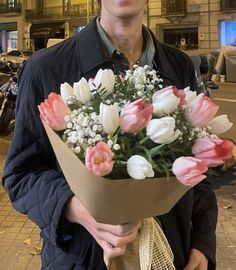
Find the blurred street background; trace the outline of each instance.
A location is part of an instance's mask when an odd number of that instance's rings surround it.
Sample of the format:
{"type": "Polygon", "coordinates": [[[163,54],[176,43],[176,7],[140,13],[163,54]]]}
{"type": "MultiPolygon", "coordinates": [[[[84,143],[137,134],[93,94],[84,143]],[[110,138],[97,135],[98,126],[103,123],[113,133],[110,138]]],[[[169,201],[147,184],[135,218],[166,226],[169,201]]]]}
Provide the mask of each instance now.
{"type": "MultiPolygon", "coordinates": [[[[41,242],[38,228],[26,217],[20,214],[13,209],[6,194],[0,184],[0,270],[40,270],[40,260],[41,242]]],[[[219,217],[217,229],[217,270],[236,270],[236,180],[236,166],[231,166],[227,171],[216,178],[215,184],[215,188],[219,209],[219,217]]],[[[219,83],[219,89],[212,91],[212,97],[215,102],[220,105],[220,112],[228,115],[231,121],[235,124],[231,130],[224,134],[225,137],[235,140],[236,128],[236,113],[235,106],[236,100],[235,96],[236,90],[236,84],[224,83],[219,83]]],[[[1,176],[7,151],[10,144],[14,125],[12,123],[5,134],[0,134],[0,174],[1,176]]]]}
{"type": "MultiPolygon", "coordinates": [[[[212,88],[219,84],[219,89],[211,91],[211,97],[220,107],[219,114],[227,114],[235,126],[223,136],[236,142],[236,112],[235,108],[236,98],[236,0],[216,0],[212,1],[194,0],[148,0],[144,14],[144,24],[148,26],[160,41],[184,51],[192,58],[200,84],[205,74],[206,81],[210,82],[212,88]],[[207,59],[200,56],[207,56],[209,66],[205,66],[207,59]]],[[[0,87],[7,81],[6,88],[0,90],[0,176],[1,176],[7,151],[10,144],[14,125],[14,106],[17,93],[17,85],[15,81],[17,73],[23,62],[27,61],[28,57],[36,51],[53,45],[79,33],[83,27],[101,13],[97,0],[0,0],[0,87]]],[[[0,184],[0,270],[40,270],[40,254],[41,242],[38,228],[24,216],[18,213],[13,209],[5,192],[0,184]]],[[[230,164],[226,171],[221,171],[219,176],[215,180],[215,190],[219,207],[219,220],[217,228],[217,270],[236,270],[236,165],[230,164]]]]}

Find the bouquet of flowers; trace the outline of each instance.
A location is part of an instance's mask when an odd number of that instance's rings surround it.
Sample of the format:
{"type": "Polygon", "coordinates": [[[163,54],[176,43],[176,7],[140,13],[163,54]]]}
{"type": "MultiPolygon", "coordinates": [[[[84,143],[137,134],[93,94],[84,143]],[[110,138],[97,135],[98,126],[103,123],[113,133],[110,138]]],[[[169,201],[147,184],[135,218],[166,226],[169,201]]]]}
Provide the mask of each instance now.
{"type": "Polygon", "coordinates": [[[135,66],[133,70],[128,70],[124,76],[115,75],[111,70],[99,70],[94,79],[87,80],[83,78],[72,86],[67,83],[61,85],[61,94],[51,93],[46,100],[38,106],[43,123],[65,176],[72,189],[98,221],[114,224],[122,223],[142,218],[154,216],[168,212],[187,190],[204,179],[209,168],[221,165],[228,159],[232,157],[233,145],[230,141],[217,136],[231,128],[232,124],[225,115],[216,116],[218,107],[210,98],[192,91],[188,88],[178,89],[174,86],[163,87],[163,81],[159,74],[148,66],[141,67],[135,66]],[[79,176],[75,175],[75,170],[79,172],[79,176]],[[91,197],[95,200],[90,202],[91,197]]]}
{"type": "Polygon", "coordinates": [[[176,175],[177,179],[186,185],[194,185],[205,178],[204,174],[209,168],[223,164],[225,160],[231,158],[233,145],[230,141],[217,137],[217,135],[226,131],[232,126],[226,115],[215,117],[218,107],[207,97],[202,94],[197,95],[188,88],[180,90],[173,86],[163,88],[161,79],[157,72],[147,66],[143,67],[135,66],[134,70],[127,71],[125,77],[115,76],[111,70],[99,70],[95,78],[88,82],[84,77],[72,87],[67,83],[61,84],[61,96],[51,92],[47,100],[40,104],[39,108],[42,118],[52,129],[56,130],[64,142],[95,175],[116,179],[127,178],[142,179],[149,177],[176,175]]]}

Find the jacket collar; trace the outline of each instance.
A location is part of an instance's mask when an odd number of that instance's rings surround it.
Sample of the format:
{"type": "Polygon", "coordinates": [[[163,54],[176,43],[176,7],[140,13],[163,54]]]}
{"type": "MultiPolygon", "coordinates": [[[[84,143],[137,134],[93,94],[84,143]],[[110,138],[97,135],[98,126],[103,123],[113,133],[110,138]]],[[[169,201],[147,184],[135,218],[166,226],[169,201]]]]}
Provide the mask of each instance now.
{"type": "Polygon", "coordinates": [[[100,38],[97,29],[95,20],[94,20],[89,24],[77,35],[76,44],[76,50],[79,68],[82,72],[82,76],[86,74],[92,73],[95,69],[96,70],[105,64],[111,63],[110,62],[109,56],[108,56],[100,38]]]}
{"type": "MultiPolygon", "coordinates": [[[[112,68],[112,62],[103,44],[98,32],[96,24],[96,18],[91,23],[86,26],[76,37],[76,50],[79,68],[80,71],[82,71],[81,77],[84,76],[86,77],[95,75],[98,69],[102,67],[107,67],[112,68]]],[[[156,69],[164,79],[165,84],[170,85],[177,82],[175,78],[172,74],[174,75],[173,68],[168,60],[168,55],[166,55],[166,50],[164,50],[163,45],[160,41],[159,42],[153,33],[149,30],[152,36],[155,46],[156,51],[154,58],[154,69],[156,69]]]]}

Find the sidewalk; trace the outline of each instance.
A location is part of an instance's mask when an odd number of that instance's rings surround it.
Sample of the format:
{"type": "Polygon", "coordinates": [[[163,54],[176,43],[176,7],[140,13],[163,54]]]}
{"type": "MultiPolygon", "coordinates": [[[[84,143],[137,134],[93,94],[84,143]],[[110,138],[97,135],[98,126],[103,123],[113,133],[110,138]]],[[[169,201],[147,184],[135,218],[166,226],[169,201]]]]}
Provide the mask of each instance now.
{"type": "MultiPolygon", "coordinates": [[[[0,270],[40,270],[40,251],[41,243],[39,234],[39,230],[36,225],[35,225],[24,216],[17,212],[13,209],[6,194],[1,185],[0,186],[0,270]]],[[[219,207],[219,218],[217,228],[217,270],[236,270],[236,188],[236,179],[216,190],[216,194],[219,207]]],[[[9,137],[0,137],[0,176],[2,172],[3,164],[9,143],[9,137]]]]}
{"type": "MultiPolygon", "coordinates": [[[[11,204],[6,193],[0,184],[0,270],[40,270],[40,252],[41,242],[39,234],[39,230],[37,226],[30,221],[29,221],[27,217],[19,213],[14,209],[13,209],[11,204]]],[[[2,174],[3,164],[8,147],[10,138],[7,136],[5,137],[0,137],[0,177],[2,174]]]]}
{"type": "Polygon", "coordinates": [[[236,210],[236,181],[232,181],[228,186],[224,186],[220,188],[220,189],[216,191],[217,199],[219,207],[219,216],[217,228],[217,270],[235,270],[236,268],[236,210]]]}
{"type": "Polygon", "coordinates": [[[20,214],[13,209],[5,192],[1,186],[0,189],[0,270],[36,270],[40,269],[40,255],[39,257],[41,243],[39,234],[39,230],[36,225],[35,225],[24,216],[20,214]]]}

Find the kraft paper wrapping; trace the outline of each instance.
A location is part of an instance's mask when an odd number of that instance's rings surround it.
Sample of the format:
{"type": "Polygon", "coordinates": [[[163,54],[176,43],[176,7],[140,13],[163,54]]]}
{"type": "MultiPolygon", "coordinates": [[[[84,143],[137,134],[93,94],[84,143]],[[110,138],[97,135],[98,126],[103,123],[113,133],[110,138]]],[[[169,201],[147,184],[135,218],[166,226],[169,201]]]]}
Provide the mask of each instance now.
{"type": "Polygon", "coordinates": [[[173,207],[189,188],[181,184],[175,177],[165,178],[153,178],[142,180],[127,179],[117,180],[111,180],[101,177],[95,176],[92,172],[88,170],[82,162],[49,126],[43,122],[43,124],[63,173],[72,191],[81,201],[95,219],[100,223],[115,224],[121,224],[145,218],[164,214],[170,211],[173,207]]]}

